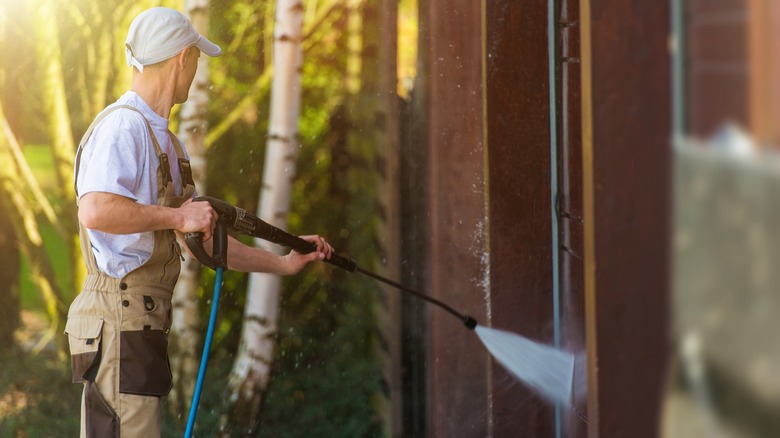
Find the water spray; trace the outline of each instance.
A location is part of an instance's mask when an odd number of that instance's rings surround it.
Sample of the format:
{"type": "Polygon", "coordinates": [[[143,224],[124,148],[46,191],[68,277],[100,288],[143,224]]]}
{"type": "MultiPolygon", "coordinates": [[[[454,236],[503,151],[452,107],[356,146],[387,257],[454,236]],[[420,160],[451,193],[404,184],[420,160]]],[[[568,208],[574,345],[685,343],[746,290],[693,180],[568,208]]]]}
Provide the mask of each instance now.
{"type": "MultiPolygon", "coordinates": [[[[358,272],[435,305],[448,312],[476,334],[491,354],[512,374],[552,401],[569,404],[572,384],[574,359],[572,354],[527,339],[515,334],[478,325],[476,319],[460,312],[443,302],[377,274],[359,267],[355,261],[337,254],[332,254],[326,262],[350,272],[358,272]]],[[[208,353],[211,345],[211,335],[218,305],[221,273],[227,266],[227,229],[287,247],[303,255],[316,251],[316,245],[271,225],[245,210],[213,197],[202,196],[194,198],[195,202],[209,202],[218,215],[217,225],[215,229],[213,256],[208,254],[203,247],[203,235],[199,233],[187,233],[185,241],[192,254],[203,264],[217,271],[218,277],[214,290],[214,296],[208,330],[195,391],[193,397],[185,437],[190,437],[202,385],[201,374],[205,374],[208,353]]]]}

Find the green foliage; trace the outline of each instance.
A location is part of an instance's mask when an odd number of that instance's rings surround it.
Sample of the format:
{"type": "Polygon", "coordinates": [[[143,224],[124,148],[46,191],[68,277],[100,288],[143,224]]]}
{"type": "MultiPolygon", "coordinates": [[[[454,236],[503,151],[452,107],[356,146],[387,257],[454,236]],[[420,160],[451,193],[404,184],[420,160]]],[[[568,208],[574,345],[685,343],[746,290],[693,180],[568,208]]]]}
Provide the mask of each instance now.
{"type": "MultiPolygon", "coordinates": [[[[286,281],[281,310],[279,340],[272,379],[266,395],[260,436],[275,437],[366,437],[381,435],[381,425],[373,409],[372,400],[380,390],[381,374],[375,358],[376,344],[376,329],[372,311],[376,298],[376,291],[363,278],[320,264],[286,281]]],[[[326,222],[335,216],[322,216],[326,222]]]]}
{"type": "MultiPolygon", "coordinates": [[[[381,374],[376,357],[376,327],[373,314],[377,297],[377,286],[363,278],[337,270],[325,264],[316,264],[298,275],[284,279],[280,308],[278,341],[271,379],[264,403],[259,437],[368,437],[381,435],[382,427],[373,405],[373,399],[380,391],[381,374]]],[[[375,259],[373,218],[377,215],[371,179],[357,181],[351,165],[364,163],[344,146],[350,128],[345,104],[349,99],[343,86],[346,59],[345,8],[336,7],[326,19],[328,25],[319,27],[307,36],[316,40],[305,53],[301,84],[302,98],[299,132],[300,146],[288,229],[295,234],[323,234],[344,255],[352,248],[362,249],[361,263],[373,264],[375,259]]],[[[225,54],[211,62],[213,89],[211,111],[213,124],[247,92],[269,58],[266,48],[271,29],[265,27],[274,12],[268,2],[245,4],[223,0],[212,1],[212,36],[224,47],[229,47],[225,54]]],[[[270,90],[265,90],[255,107],[214,144],[208,152],[208,185],[210,194],[225,199],[250,211],[255,210],[262,175],[270,90]]],[[[228,272],[225,277],[220,315],[222,323],[215,340],[229,358],[237,349],[247,275],[228,272]]],[[[202,303],[203,321],[207,316],[214,275],[207,271],[202,303]]],[[[213,411],[205,409],[219,417],[219,406],[213,411]]],[[[216,375],[217,385],[226,386],[216,375]]]]}
{"type": "Polygon", "coordinates": [[[57,200],[54,196],[56,187],[56,181],[55,176],[52,171],[53,161],[51,150],[49,145],[27,145],[24,149],[24,156],[36,180],[40,185],[42,190],[49,196],[49,200],[53,202],[57,200]]]}
{"type": "Polygon", "coordinates": [[[47,349],[35,356],[16,348],[0,350],[0,393],[0,436],[9,437],[27,436],[32,437],[47,437],[78,436],[81,385],[71,383],[69,363],[59,359],[53,351],[47,349]]]}
{"type": "MultiPolygon", "coordinates": [[[[264,38],[266,30],[268,1],[247,3],[228,0],[212,0],[210,21],[213,40],[224,48],[222,56],[210,60],[209,70],[212,84],[209,114],[209,125],[214,126],[248,93],[257,77],[261,74],[265,66],[264,38]]],[[[268,128],[269,90],[264,90],[256,105],[245,111],[239,122],[233,125],[207,152],[209,171],[207,179],[210,193],[251,211],[255,208],[262,177],[266,135],[268,128]]]]}
{"type": "MultiPolygon", "coordinates": [[[[72,272],[67,244],[50,224],[43,222],[40,229],[45,249],[50,258],[59,285],[69,298],[77,292],[68,290],[71,280],[72,272]]],[[[56,196],[56,183],[55,176],[52,170],[53,162],[49,145],[27,145],[24,150],[25,158],[38,182],[51,202],[56,204],[63,201],[56,196]]],[[[21,302],[22,308],[40,311],[44,311],[44,305],[36,286],[32,281],[27,260],[23,255],[20,277],[21,302]]]]}
{"type": "MultiPolygon", "coordinates": [[[[68,285],[70,285],[72,271],[67,253],[68,247],[56,231],[49,224],[44,224],[41,229],[45,250],[53,262],[52,266],[55,271],[56,278],[59,285],[65,292],[68,296],[75,296],[76,292],[67,290],[68,285]]],[[[21,281],[21,302],[22,308],[40,311],[44,311],[44,304],[38,291],[36,285],[32,281],[28,262],[23,255],[20,277],[21,281]]]]}
{"type": "MultiPolygon", "coordinates": [[[[221,435],[220,417],[226,414],[226,409],[229,405],[224,401],[224,389],[227,385],[227,380],[233,360],[228,343],[229,337],[215,335],[215,339],[205,377],[205,381],[196,418],[194,436],[216,437],[221,435]]],[[[175,417],[168,415],[167,398],[163,398],[163,418],[162,437],[178,437],[184,435],[189,410],[181,412],[175,417]]],[[[228,320],[220,315],[220,325],[224,326],[228,320]]],[[[193,380],[192,386],[196,385],[193,380]]]]}
{"type": "MultiPolygon", "coordinates": [[[[284,280],[276,357],[264,407],[260,436],[287,437],[368,437],[381,435],[382,427],[372,401],[381,390],[381,373],[376,357],[377,337],[374,313],[378,291],[371,281],[321,263],[284,280]]],[[[366,269],[376,264],[375,225],[377,213],[374,182],[370,175],[371,144],[362,144],[363,152],[346,147],[350,128],[349,112],[358,111],[343,85],[347,62],[345,8],[337,5],[324,22],[306,35],[312,40],[304,55],[298,165],[288,229],[295,234],[317,233],[326,236],[340,253],[352,255],[366,269]]],[[[249,91],[269,62],[274,1],[270,0],[247,2],[232,0],[211,0],[210,37],[224,48],[224,55],[210,60],[211,92],[208,123],[214,127],[249,91]]],[[[7,417],[0,408],[0,436],[15,436],[18,430],[30,436],[76,436],[80,386],[69,383],[68,361],[7,351],[0,362],[13,365],[0,367],[0,407],[14,384],[29,397],[28,407],[7,417]]],[[[207,151],[207,192],[250,211],[256,210],[265,153],[270,90],[265,89],[252,107],[207,151]]],[[[225,407],[224,391],[239,339],[248,275],[229,271],[224,276],[219,321],[196,428],[205,436],[216,436],[225,407]]],[[[90,82],[90,63],[96,48],[85,41],[95,37],[73,20],[73,7],[86,18],[103,14],[135,11],[136,5],[125,0],[96,3],[92,0],[78,0],[67,3],[55,2],[62,12],[61,34],[66,80],[74,135],[79,137],[93,116],[83,85],[90,82]]],[[[34,87],[37,63],[22,55],[32,50],[8,51],[25,71],[10,70],[12,63],[0,65],[0,72],[7,78],[2,98],[7,107],[15,109],[10,124],[27,140],[37,140],[43,130],[40,91],[34,87]],[[12,98],[19,105],[7,105],[12,98]],[[29,96],[23,106],[21,96],[29,96]]],[[[202,321],[207,321],[214,279],[214,271],[204,270],[200,307],[202,321]]],[[[116,26],[88,29],[116,42],[122,40],[128,19],[111,15],[116,26]]],[[[124,53],[113,55],[106,91],[108,102],[119,96],[114,92],[124,80],[116,62],[124,53]]],[[[164,436],[180,435],[186,412],[179,418],[165,417],[164,436]]],[[[38,169],[51,168],[51,158],[33,147],[29,159],[38,169]]],[[[52,260],[66,260],[56,251],[66,251],[66,244],[46,234],[52,260]]],[[[32,34],[26,21],[20,19],[16,35],[32,34]]],[[[54,181],[53,173],[35,174],[39,181],[54,181]]],[[[57,271],[65,276],[70,269],[63,264],[57,271]]],[[[34,45],[30,38],[19,44],[21,48],[34,45]]],[[[325,2],[308,1],[307,6],[325,2]]]]}
{"type": "MultiPolygon", "coordinates": [[[[381,425],[373,406],[373,399],[381,390],[381,374],[376,358],[377,335],[373,312],[378,294],[376,285],[363,277],[333,268],[326,264],[317,264],[301,274],[287,279],[281,304],[280,327],[273,376],[267,392],[260,436],[299,437],[365,437],[382,435],[381,425]]],[[[366,209],[364,217],[352,216],[359,209],[354,207],[363,192],[370,189],[370,184],[351,185],[348,179],[350,155],[344,146],[348,124],[344,118],[344,107],[339,107],[328,116],[326,131],[301,151],[298,179],[295,186],[294,209],[290,220],[292,232],[314,230],[326,235],[341,254],[349,254],[348,248],[359,248],[363,251],[357,255],[362,266],[374,260],[373,228],[360,225],[377,212],[366,209]]]]}

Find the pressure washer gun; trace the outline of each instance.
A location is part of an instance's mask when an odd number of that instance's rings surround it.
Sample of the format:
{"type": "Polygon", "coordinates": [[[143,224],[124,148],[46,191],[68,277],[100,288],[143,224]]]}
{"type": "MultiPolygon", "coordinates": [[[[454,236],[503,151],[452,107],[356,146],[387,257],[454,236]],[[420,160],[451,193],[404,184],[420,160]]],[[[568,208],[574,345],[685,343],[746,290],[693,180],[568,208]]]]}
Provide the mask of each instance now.
{"type": "MultiPolygon", "coordinates": [[[[209,256],[203,247],[203,238],[202,233],[187,233],[185,240],[190,250],[201,263],[213,269],[217,267],[227,268],[227,228],[231,229],[236,232],[248,235],[288,247],[302,254],[306,254],[316,250],[316,245],[284,231],[267,223],[256,216],[226,202],[212,197],[201,196],[193,199],[194,202],[202,201],[209,202],[218,215],[217,224],[214,235],[214,256],[209,256]]],[[[328,263],[351,272],[358,272],[436,305],[447,311],[457,318],[468,328],[472,330],[476,327],[477,321],[472,317],[459,312],[443,302],[367,270],[361,268],[352,260],[336,254],[331,254],[331,258],[324,260],[328,263]]]]}
{"type": "MultiPolygon", "coordinates": [[[[192,436],[210,350],[214,333],[219,303],[223,269],[227,269],[228,229],[288,247],[303,255],[316,251],[316,245],[284,231],[265,222],[254,215],[247,212],[224,201],[212,197],[202,196],[194,198],[192,202],[208,202],[218,215],[213,236],[212,256],[208,254],[203,246],[203,233],[186,233],[185,242],[191,253],[203,264],[216,271],[216,275],[212,305],[202,356],[185,432],[185,438],[192,436]]],[[[441,307],[459,319],[467,328],[474,330],[477,325],[476,320],[470,316],[459,313],[445,303],[423,294],[369,271],[359,268],[353,260],[332,253],[326,262],[351,272],[356,271],[416,296],[441,307]]]]}
{"type": "MultiPolygon", "coordinates": [[[[226,202],[212,197],[202,196],[193,199],[194,202],[203,201],[208,202],[217,213],[218,217],[214,234],[214,244],[213,256],[208,255],[203,246],[203,233],[187,233],[185,237],[186,244],[195,257],[203,264],[213,269],[219,266],[227,269],[227,232],[228,228],[236,232],[269,241],[292,249],[301,254],[307,254],[316,251],[316,245],[271,225],[256,216],[226,202]]],[[[353,273],[357,268],[356,263],[352,260],[333,253],[326,262],[353,273]]]]}

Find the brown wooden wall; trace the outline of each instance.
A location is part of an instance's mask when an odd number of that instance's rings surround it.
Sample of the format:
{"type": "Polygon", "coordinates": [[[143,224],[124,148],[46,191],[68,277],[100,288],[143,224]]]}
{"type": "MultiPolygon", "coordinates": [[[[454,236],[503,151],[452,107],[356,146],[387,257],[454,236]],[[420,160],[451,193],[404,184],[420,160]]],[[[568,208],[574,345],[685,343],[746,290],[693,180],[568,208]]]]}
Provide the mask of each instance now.
{"type": "Polygon", "coordinates": [[[668,314],[670,270],[670,190],[671,172],[670,77],[668,46],[669,22],[668,2],[649,2],[642,0],[582,0],[581,9],[583,29],[583,111],[584,193],[586,314],[588,358],[588,401],[589,437],[659,437],[660,409],[668,351],[668,314]]]}
{"type": "MultiPolygon", "coordinates": [[[[553,257],[559,257],[563,346],[577,354],[574,409],[563,408],[562,431],[568,437],[657,436],[660,398],[667,353],[669,257],[670,114],[668,40],[668,4],[641,0],[556,0],[555,119],[560,187],[557,206],[561,247],[552,249],[550,98],[548,69],[547,2],[524,0],[431,0],[421,3],[422,48],[427,168],[425,210],[427,286],[434,296],[477,318],[481,324],[502,328],[551,345],[553,341],[553,257]]],[[[555,409],[496,365],[477,338],[447,313],[429,306],[426,310],[426,437],[531,437],[555,435],[555,409]]]]}
{"type": "MultiPolygon", "coordinates": [[[[421,45],[426,63],[428,151],[429,277],[431,294],[465,313],[472,314],[479,322],[485,323],[485,244],[483,232],[485,228],[484,121],[483,114],[481,20],[481,3],[473,0],[434,0],[419,6],[427,11],[426,41],[421,45]]],[[[427,366],[428,368],[427,437],[485,437],[488,429],[489,386],[487,354],[475,335],[449,314],[437,308],[428,308],[427,366]]]]}
{"type": "MultiPolygon", "coordinates": [[[[486,68],[485,81],[488,158],[488,198],[490,262],[490,303],[492,311],[491,325],[549,345],[553,343],[553,312],[551,204],[550,117],[547,28],[547,3],[538,1],[486,1],[486,68]]],[[[554,407],[521,384],[508,385],[513,380],[499,365],[492,367],[493,433],[495,437],[517,437],[554,436],[554,407]]]]}

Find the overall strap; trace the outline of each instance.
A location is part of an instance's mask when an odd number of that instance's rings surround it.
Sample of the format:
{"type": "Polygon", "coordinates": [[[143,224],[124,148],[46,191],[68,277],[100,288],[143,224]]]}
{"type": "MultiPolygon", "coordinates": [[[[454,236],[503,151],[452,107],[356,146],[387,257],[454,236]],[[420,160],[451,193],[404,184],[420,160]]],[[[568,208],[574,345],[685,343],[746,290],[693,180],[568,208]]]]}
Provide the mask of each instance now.
{"type": "Polygon", "coordinates": [[[75,161],[74,191],[78,200],[78,192],[77,185],[80,165],[81,155],[85,145],[95,128],[106,116],[115,111],[121,109],[128,109],[136,112],[141,115],[146,124],[157,154],[160,158],[163,169],[163,181],[166,185],[172,178],[167,156],[162,150],[152,128],[151,124],[141,111],[136,108],[129,105],[117,105],[108,108],[101,112],[90,125],[80,141],[75,161]]]}
{"type": "Polygon", "coordinates": [[[168,131],[169,136],[177,154],[179,168],[182,182],[182,186],[190,185],[194,186],[194,182],[192,170],[189,160],[186,160],[181,142],[169,129],[168,131]]]}

